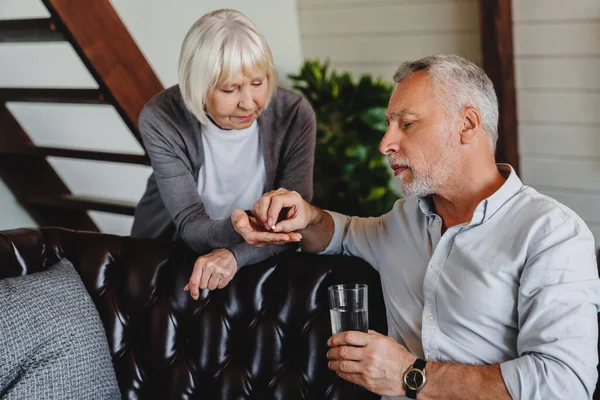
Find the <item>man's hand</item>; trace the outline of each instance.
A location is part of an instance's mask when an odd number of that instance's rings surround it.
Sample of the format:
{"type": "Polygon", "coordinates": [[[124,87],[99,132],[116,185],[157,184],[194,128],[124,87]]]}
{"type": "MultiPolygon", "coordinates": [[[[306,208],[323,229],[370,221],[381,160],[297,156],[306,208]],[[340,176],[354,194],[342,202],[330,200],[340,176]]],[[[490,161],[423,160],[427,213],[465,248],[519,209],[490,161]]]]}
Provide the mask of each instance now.
{"type": "Polygon", "coordinates": [[[416,359],[408,350],[391,338],[371,330],[367,333],[353,331],[343,332],[332,336],[328,341],[328,345],[332,347],[327,354],[329,360],[329,368],[333,370],[343,379],[358,384],[375,393],[384,396],[405,396],[405,391],[403,383],[403,374],[412,366],[416,359]]]}
{"type": "Polygon", "coordinates": [[[217,288],[222,289],[229,283],[237,271],[238,267],[235,257],[230,249],[217,249],[205,255],[198,257],[194,265],[194,268],[188,283],[184,288],[185,292],[189,290],[192,299],[197,300],[199,296],[199,289],[206,289],[213,290],[217,288]]]}
{"type": "Polygon", "coordinates": [[[303,199],[299,193],[281,188],[265,194],[255,203],[252,210],[255,217],[267,230],[271,230],[275,232],[292,232],[306,228],[315,216],[315,212],[310,204],[303,199]],[[284,220],[278,222],[279,215],[284,208],[288,209],[284,220]]]}
{"type": "Polygon", "coordinates": [[[259,247],[270,244],[283,244],[291,242],[298,242],[302,239],[302,235],[294,232],[288,233],[276,233],[267,231],[263,224],[257,221],[256,217],[250,217],[242,210],[237,209],[232,212],[231,219],[232,224],[236,232],[242,236],[247,243],[259,247]]]}

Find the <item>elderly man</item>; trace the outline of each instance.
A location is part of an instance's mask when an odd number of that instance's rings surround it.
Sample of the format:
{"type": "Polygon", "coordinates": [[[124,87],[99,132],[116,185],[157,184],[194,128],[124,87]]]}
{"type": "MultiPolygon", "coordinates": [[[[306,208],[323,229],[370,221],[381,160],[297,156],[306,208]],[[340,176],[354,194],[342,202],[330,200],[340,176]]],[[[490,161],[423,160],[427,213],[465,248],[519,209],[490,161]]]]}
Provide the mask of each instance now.
{"type": "Polygon", "coordinates": [[[265,195],[255,204],[252,217],[237,209],[232,215],[232,224],[248,243],[259,245],[269,242],[301,241],[303,251],[328,254],[340,253],[362,257],[379,271],[387,309],[389,337],[375,333],[345,332],[330,337],[329,366],[343,378],[388,398],[439,399],[447,398],[591,399],[597,378],[597,319],[600,289],[594,251],[594,238],[585,224],[571,209],[523,184],[510,165],[495,163],[494,155],[497,136],[498,106],[492,83],[480,68],[458,56],[434,56],[402,64],[394,77],[397,84],[389,102],[387,117],[389,127],[380,144],[381,153],[386,154],[407,199],[398,200],[390,212],[378,218],[356,218],[318,209],[304,201],[297,193],[281,189],[265,195]],[[286,220],[276,223],[280,210],[289,207],[286,220]]]}

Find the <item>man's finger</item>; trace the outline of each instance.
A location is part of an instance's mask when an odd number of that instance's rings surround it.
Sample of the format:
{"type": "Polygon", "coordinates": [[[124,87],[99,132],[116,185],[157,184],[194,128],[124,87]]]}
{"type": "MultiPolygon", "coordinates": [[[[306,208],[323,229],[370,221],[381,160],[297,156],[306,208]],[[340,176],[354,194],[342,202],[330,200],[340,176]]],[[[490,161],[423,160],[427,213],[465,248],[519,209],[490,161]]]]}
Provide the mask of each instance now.
{"type": "Polygon", "coordinates": [[[329,362],[328,365],[329,368],[337,372],[352,373],[356,374],[357,373],[362,373],[365,367],[360,363],[356,361],[346,360],[335,360],[329,362]]]}
{"type": "Polygon", "coordinates": [[[253,208],[253,212],[255,217],[260,223],[264,225],[270,229],[270,225],[268,223],[268,219],[267,212],[269,209],[272,198],[270,194],[265,194],[255,203],[255,207],[253,208]]]}
{"type": "Polygon", "coordinates": [[[336,334],[329,338],[327,343],[330,347],[345,346],[357,346],[361,347],[365,346],[369,344],[369,336],[367,333],[356,331],[347,331],[336,334]]]}
{"type": "Polygon", "coordinates": [[[338,346],[330,349],[327,353],[327,358],[333,361],[336,360],[344,360],[361,361],[364,356],[364,348],[360,347],[346,346],[338,346]]]}
{"type": "MultiPolygon", "coordinates": [[[[278,195],[272,197],[268,211],[268,219],[270,222],[271,226],[275,226],[281,214],[281,211],[285,208],[294,208],[298,206],[298,199],[300,196],[295,192],[287,192],[287,193],[278,195]]],[[[285,216],[287,217],[288,211],[285,216]]]]}
{"type": "Polygon", "coordinates": [[[292,218],[293,219],[287,219],[280,222],[276,224],[274,229],[273,230],[274,232],[289,233],[305,227],[300,225],[296,220],[292,218]]]}

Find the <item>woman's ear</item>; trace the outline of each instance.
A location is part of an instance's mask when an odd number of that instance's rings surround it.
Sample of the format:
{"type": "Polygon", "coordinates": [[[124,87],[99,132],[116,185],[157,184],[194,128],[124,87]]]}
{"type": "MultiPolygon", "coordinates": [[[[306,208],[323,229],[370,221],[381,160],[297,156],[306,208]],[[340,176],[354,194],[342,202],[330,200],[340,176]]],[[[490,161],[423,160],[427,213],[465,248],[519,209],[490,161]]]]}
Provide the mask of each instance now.
{"type": "Polygon", "coordinates": [[[481,130],[481,117],[479,111],[472,107],[466,107],[462,113],[462,125],[460,133],[461,140],[461,144],[469,144],[473,142],[476,138],[481,130]]]}

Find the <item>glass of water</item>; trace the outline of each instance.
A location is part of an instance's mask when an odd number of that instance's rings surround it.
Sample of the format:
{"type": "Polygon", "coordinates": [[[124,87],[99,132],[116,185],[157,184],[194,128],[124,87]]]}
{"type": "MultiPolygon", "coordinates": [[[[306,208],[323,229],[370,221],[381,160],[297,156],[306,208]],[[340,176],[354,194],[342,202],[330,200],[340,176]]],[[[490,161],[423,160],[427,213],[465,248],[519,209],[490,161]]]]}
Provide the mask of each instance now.
{"type": "Polygon", "coordinates": [[[328,287],[330,313],[332,329],[333,334],[350,330],[355,331],[368,332],[368,286],[365,284],[341,284],[328,287]]]}

